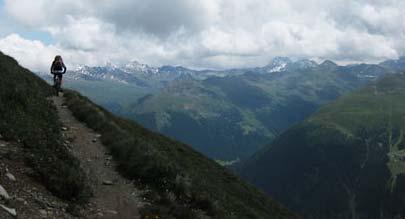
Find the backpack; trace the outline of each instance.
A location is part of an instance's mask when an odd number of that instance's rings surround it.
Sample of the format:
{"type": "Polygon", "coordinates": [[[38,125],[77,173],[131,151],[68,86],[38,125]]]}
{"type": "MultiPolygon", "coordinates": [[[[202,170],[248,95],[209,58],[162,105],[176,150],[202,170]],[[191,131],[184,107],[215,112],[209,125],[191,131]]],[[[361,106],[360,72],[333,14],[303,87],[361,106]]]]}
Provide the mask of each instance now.
{"type": "Polygon", "coordinates": [[[55,61],[53,66],[53,70],[58,71],[62,71],[63,69],[63,63],[60,61],[55,61]]]}

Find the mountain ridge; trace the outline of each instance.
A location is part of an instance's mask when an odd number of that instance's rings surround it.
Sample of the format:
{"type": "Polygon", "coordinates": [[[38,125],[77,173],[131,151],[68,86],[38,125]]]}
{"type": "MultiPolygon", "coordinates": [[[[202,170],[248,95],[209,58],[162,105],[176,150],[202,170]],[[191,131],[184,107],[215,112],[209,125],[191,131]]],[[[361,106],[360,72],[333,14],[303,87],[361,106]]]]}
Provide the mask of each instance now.
{"type": "Polygon", "coordinates": [[[404,154],[405,144],[403,137],[404,129],[404,105],[402,100],[405,95],[405,73],[393,75],[389,75],[371,84],[360,90],[344,96],[333,102],[322,107],[310,117],[289,129],[260,151],[242,165],[240,172],[243,177],[258,186],[290,208],[307,218],[403,218],[405,214],[403,207],[403,199],[405,184],[404,154]]]}
{"type": "MultiPolygon", "coordinates": [[[[217,76],[221,77],[233,75],[237,75],[252,71],[258,71],[264,73],[271,73],[284,72],[287,68],[294,69],[301,69],[317,67],[323,64],[327,63],[331,66],[336,66],[343,67],[363,65],[367,63],[361,63],[345,65],[339,65],[330,60],[325,60],[320,63],[318,63],[310,59],[300,59],[285,57],[274,57],[268,64],[260,67],[255,67],[237,68],[216,70],[208,69],[197,70],[179,65],[174,66],[172,65],[165,65],[158,67],[153,67],[136,61],[132,61],[121,65],[115,65],[109,62],[103,66],[93,66],[81,65],[70,71],[73,74],[79,73],[87,75],[89,74],[88,72],[95,68],[101,69],[105,69],[104,72],[120,70],[122,72],[130,74],[145,74],[149,75],[164,74],[169,74],[182,75],[186,74],[191,75],[196,79],[205,79],[212,76],[217,76]]],[[[375,64],[389,68],[396,64],[402,63],[405,57],[401,57],[397,60],[388,60],[375,64]]],[[[401,66],[399,69],[394,67],[395,70],[401,70],[405,67],[401,66]]]]}
{"type": "Polygon", "coordinates": [[[275,73],[249,72],[244,74],[221,77],[213,77],[202,80],[177,81],[168,84],[166,88],[155,94],[150,95],[141,101],[129,106],[127,110],[122,111],[123,115],[140,122],[149,128],[179,139],[189,143],[204,153],[215,159],[226,160],[244,159],[262,146],[271,142],[273,138],[295,123],[300,121],[313,112],[321,105],[335,99],[341,95],[354,90],[386,74],[387,70],[377,65],[359,65],[343,67],[329,63],[313,66],[310,61],[302,61],[309,66],[304,67],[299,63],[286,68],[284,72],[275,73]],[[191,137],[187,138],[181,133],[189,133],[191,137]],[[218,132],[211,132],[215,128],[218,132]],[[199,135],[194,135],[195,131],[199,135]]]}

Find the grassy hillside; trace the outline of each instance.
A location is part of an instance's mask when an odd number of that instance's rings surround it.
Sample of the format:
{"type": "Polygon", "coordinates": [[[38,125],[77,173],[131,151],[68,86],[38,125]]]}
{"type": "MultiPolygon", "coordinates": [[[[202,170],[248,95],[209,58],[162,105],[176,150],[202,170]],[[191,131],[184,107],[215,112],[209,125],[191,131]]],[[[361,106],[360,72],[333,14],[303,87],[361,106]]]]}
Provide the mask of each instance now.
{"type": "Polygon", "coordinates": [[[359,91],[341,98],[337,101],[322,108],[316,113],[305,121],[290,129],[246,163],[241,171],[243,176],[266,191],[291,209],[310,218],[405,218],[405,141],[404,137],[405,125],[405,74],[389,76],[359,91]]]}
{"type": "Polygon", "coordinates": [[[143,211],[143,215],[158,215],[162,218],[202,218],[202,214],[215,218],[293,218],[294,216],[253,187],[245,183],[227,170],[211,160],[196,152],[188,146],[158,134],[154,133],[131,121],[116,117],[94,104],[84,97],[75,92],[69,92],[65,95],[69,107],[77,118],[98,132],[102,134],[101,140],[109,148],[119,165],[119,170],[128,177],[147,185],[151,191],[148,197],[154,201],[153,207],[148,207],[143,211]]]}
{"type": "Polygon", "coordinates": [[[45,183],[48,188],[58,196],[68,200],[76,200],[85,201],[89,194],[89,190],[85,183],[84,174],[80,168],[79,163],[66,149],[62,144],[61,139],[61,125],[58,119],[56,110],[50,101],[46,99],[52,92],[51,87],[28,70],[23,68],[13,59],[5,55],[0,52],[0,134],[7,140],[20,142],[25,152],[23,155],[28,163],[32,166],[35,171],[37,179],[45,183]]]}

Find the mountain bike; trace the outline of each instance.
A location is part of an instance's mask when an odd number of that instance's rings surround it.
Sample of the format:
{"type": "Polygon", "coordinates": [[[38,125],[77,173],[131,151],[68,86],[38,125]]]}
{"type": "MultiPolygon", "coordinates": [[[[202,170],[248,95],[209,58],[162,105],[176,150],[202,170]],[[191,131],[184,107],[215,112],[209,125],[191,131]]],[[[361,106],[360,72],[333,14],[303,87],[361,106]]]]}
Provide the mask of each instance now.
{"type": "Polygon", "coordinates": [[[61,91],[61,84],[62,74],[55,74],[54,81],[54,87],[56,95],[57,96],[59,96],[59,92],[61,91]]]}

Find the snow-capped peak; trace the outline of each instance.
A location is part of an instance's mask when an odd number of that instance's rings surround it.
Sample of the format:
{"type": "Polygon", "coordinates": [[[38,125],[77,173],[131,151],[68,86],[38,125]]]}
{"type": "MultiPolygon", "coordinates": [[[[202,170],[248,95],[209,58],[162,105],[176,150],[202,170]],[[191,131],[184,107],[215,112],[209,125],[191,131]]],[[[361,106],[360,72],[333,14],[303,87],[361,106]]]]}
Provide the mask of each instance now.
{"type": "Polygon", "coordinates": [[[78,65],[75,69],[74,71],[80,72],[81,71],[82,71],[88,67],[85,65],[78,65]]]}
{"type": "Polygon", "coordinates": [[[151,73],[157,73],[157,69],[149,66],[145,64],[140,63],[137,61],[133,61],[124,65],[122,68],[125,72],[133,73],[134,72],[151,73]]]}
{"type": "Polygon", "coordinates": [[[272,72],[270,73],[276,72],[280,72],[285,70],[286,69],[287,63],[279,63],[279,64],[268,70],[268,72],[272,72]]]}
{"type": "Polygon", "coordinates": [[[270,63],[267,67],[268,68],[267,72],[272,73],[277,72],[281,72],[286,70],[287,65],[291,63],[292,61],[287,57],[275,57],[270,63]]]}
{"type": "Polygon", "coordinates": [[[107,62],[106,63],[105,67],[109,70],[115,70],[119,67],[118,66],[109,61],[107,62]]]}

